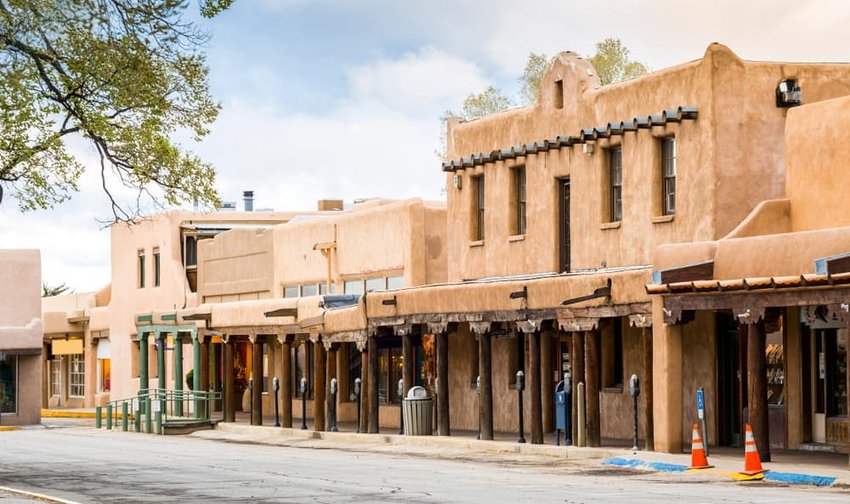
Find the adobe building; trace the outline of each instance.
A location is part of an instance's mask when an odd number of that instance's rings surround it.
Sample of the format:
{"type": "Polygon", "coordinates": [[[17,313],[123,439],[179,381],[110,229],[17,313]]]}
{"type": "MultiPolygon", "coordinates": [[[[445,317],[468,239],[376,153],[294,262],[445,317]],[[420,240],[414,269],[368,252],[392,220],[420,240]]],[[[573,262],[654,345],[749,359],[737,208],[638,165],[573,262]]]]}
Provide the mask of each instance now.
{"type": "MultiPolygon", "coordinates": [[[[175,381],[176,374],[182,374],[176,354],[181,353],[182,345],[175,346],[173,338],[142,338],[136,330],[137,313],[197,306],[197,253],[198,245],[224,231],[234,228],[261,229],[286,222],[300,213],[293,212],[252,211],[252,195],[246,198],[246,211],[187,212],[173,211],[157,215],[131,225],[120,223],[111,227],[111,283],[96,293],[64,295],[43,299],[42,311],[45,322],[42,404],[46,407],[75,408],[102,405],[110,400],[133,397],[145,387],[166,388],[165,384],[185,383],[185,377],[175,381]],[[139,363],[142,355],[147,356],[146,366],[139,363]],[[156,352],[161,347],[161,360],[156,352]],[[144,341],[144,348],[140,348],[139,341],[144,341]]],[[[192,354],[188,353],[179,360],[187,370],[192,369],[192,354]]],[[[180,342],[191,345],[191,339],[180,342]]]]}
{"type": "MultiPolygon", "coordinates": [[[[696,418],[695,390],[703,385],[714,413],[717,399],[713,377],[713,326],[702,323],[699,314],[692,330],[673,336],[654,312],[645,286],[652,283],[653,255],[666,244],[708,242],[727,236],[763,201],[784,197],[786,167],[798,154],[788,151],[811,138],[786,145],[789,107],[800,87],[807,103],[823,102],[850,93],[850,65],[764,63],[743,61],[723,45],[711,44],[702,59],[601,88],[591,64],[572,53],[560,53],[542,80],[539,103],[467,122],[451,121],[448,133],[447,191],[448,203],[448,284],[369,295],[366,302],[371,345],[380,346],[381,338],[435,334],[439,433],[448,434],[450,429],[481,430],[482,439],[492,438],[493,432],[518,430],[516,371],[528,377],[524,411],[533,443],[553,428],[553,391],[557,382],[569,375],[574,390],[580,382],[586,387],[587,444],[625,443],[633,434],[628,381],[633,373],[642,381],[640,433],[649,448],[680,453],[696,418]],[[692,362],[706,356],[703,366],[692,362]]],[[[717,421],[710,422],[711,440],[716,440],[717,421]]],[[[807,130],[793,127],[798,136],[807,130]]]]}
{"type": "Polygon", "coordinates": [[[40,254],[38,250],[0,250],[0,425],[24,425],[41,423],[41,386],[42,322],[40,310],[41,280],[40,254]]]}
{"type": "MultiPolygon", "coordinates": [[[[173,316],[171,332],[195,332],[200,340],[201,387],[219,383],[224,388],[224,421],[237,421],[237,411],[251,412],[251,424],[262,424],[264,412],[274,414],[273,378],[280,379],[281,422],[285,426],[293,426],[293,418],[308,420],[317,431],[327,429],[328,409],[335,406],[340,422],[357,419],[355,381],[362,376],[367,330],[364,297],[368,293],[443,282],[446,278],[445,204],[411,200],[371,200],[329,213],[294,218],[287,223],[262,230],[234,229],[202,243],[199,249],[198,295],[200,304],[197,308],[150,314],[162,332],[168,331],[167,320],[173,316]],[[331,379],[337,381],[337,402],[329,404],[331,379]]],[[[398,362],[401,340],[384,342],[380,359],[384,366],[374,376],[381,395],[363,399],[363,409],[368,399],[380,413],[383,424],[398,426],[397,382],[400,377],[398,362]]],[[[420,367],[425,359],[420,351],[420,367]]]]}
{"type": "Polygon", "coordinates": [[[849,451],[847,347],[850,298],[850,209],[841,183],[843,169],[850,160],[845,148],[850,128],[850,97],[819,101],[808,99],[811,82],[795,69],[787,75],[797,77],[804,104],[785,110],[784,147],[784,169],[776,177],[784,181],[783,190],[762,201],[734,230],[719,239],[661,246],[655,251],[656,278],[646,289],[653,297],[653,317],[657,337],[667,352],[668,423],[663,435],[673,450],[684,434],[679,424],[689,421],[678,412],[693,409],[686,399],[694,386],[706,387],[711,441],[721,445],[740,445],[743,425],[751,423],[762,459],[770,459],[770,448],[849,451]]]}

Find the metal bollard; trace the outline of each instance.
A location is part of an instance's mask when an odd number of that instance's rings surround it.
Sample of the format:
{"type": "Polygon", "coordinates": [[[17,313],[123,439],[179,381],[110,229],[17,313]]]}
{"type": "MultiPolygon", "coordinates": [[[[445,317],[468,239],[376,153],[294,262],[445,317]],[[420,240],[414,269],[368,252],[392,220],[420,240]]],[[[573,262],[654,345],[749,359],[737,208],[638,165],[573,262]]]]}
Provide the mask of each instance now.
{"type": "Polygon", "coordinates": [[[480,375],[478,375],[476,379],[476,392],[478,400],[479,407],[478,422],[478,429],[477,440],[481,440],[481,418],[480,407],[481,409],[480,402],[480,375]]]}
{"type": "Polygon", "coordinates": [[[302,377],[300,386],[300,390],[302,401],[302,423],[301,430],[307,430],[306,415],[306,398],[307,382],[306,378],[302,377]]]}
{"type": "Polygon", "coordinates": [[[95,418],[96,428],[99,429],[102,427],[102,407],[100,406],[96,406],[95,410],[95,418]]]}
{"type": "Polygon", "coordinates": [[[403,435],[404,433],[403,403],[403,390],[404,386],[403,383],[403,379],[399,379],[397,389],[399,401],[399,435],[403,435]]]}
{"type": "Polygon", "coordinates": [[[361,380],[359,377],[355,379],[354,386],[354,391],[356,399],[357,409],[357,421],[356,434],[361,432],[360,424],[361,426],[361,380]]]}
{"type": "Polygon", "coordinates": [[[524,372],[520,369],[516,375],[516,388],[518,392],[518,419],[519,421],[518,436],[517,443],[526,443],[526,440],[524,436],[524,409],[523,400],[524,378],[524,372]]]}
{"type": "Polygon", "coordinates": [[[113,407],[112,403],[107,403],[106,412],[106,429],[108,430],[112,430],[113,424],[113,407]]]}
{"type": "Polygon", "coordinates": [[[337,382],[336,378],[332,378],[330,385],[330,415],[331,419],[330,432],[338,432],[337,423],[337,414],[336,409],[337,399],[337,382]]]}
{"type": "Polygon", "coordinates": [[[123,401],[122,404],[121,423],[122,427],[122,431],[127,432],[128,430],[128,405],[126,401],[123,401]]]}
{"type": "Polygon", "coordinates": [[[250,412],[249,417],[249,425],[255,425],[255,412],[253,406],[253,377],[248,379],[248,387],[247,385],[248,391],[250,412]]]}
{"type": "Polygon", "coordinates": [[[640,385],[639,380],[636,374],[633,374],[630,378],[630,394],[633,399],[633,444],[632,451],[639,451],[638,444],[638,399],[640,392],[640,385]]]}
{"type": "Polygon", "coordinates": [[[280,385],[278,377],[274,377],[273,380],[274,402],[275,418],[275,422],[274,426],[279,427],[281,426],[279,418],[279,401],[278,392],[280,388],[280,385]]]}
{"type": "Polygon", "coordinates": [[[154,423],[155,421],[155,434],[162,434],[162,428],[163,414],[161,404],[158,400],[155,404],[155,418],[154,423]]]}
{"type": "Polygon", "coordinates": [[[577,385],[577,432],[576,446],[582,447],[586,446],[586,423],[585,400],[585,386],[583,382],[577,385]]]}

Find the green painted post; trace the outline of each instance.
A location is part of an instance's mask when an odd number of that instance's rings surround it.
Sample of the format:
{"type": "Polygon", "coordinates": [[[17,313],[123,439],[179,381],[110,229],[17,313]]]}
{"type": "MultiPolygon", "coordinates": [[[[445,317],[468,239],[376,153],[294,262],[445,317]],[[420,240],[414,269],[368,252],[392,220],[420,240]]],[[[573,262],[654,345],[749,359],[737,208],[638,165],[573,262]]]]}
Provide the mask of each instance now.
{"type": "Polygon", "coordinates": [[[99,429],[102,427],[102,420],[101,416],[102,412],[102,407],[100,406],[96,406],[95,416],[96,424],[96,428],[99,429]]]}
{"type": "MultiPolygon", "coordinates": [[[[163,392],[166,388],[165,363],[165,354],[167,341],[166,338],[166,333],[161,332],[157,334],[157,353],[158,385],[158,389],[163,392]]],[[[165,396],[163,395],[159,405],[159,409],[160,413],[166,407],[165,400],[165,396]]]]}
{"type": "Polygon", "coordinates": [[[159,410],[155,412],[155,433],[158,434],[162,434],[162,412],[163,411],[159,410]]]}
{"type": "Polygon", "coordinates": [[[128,405],[126,401],[123,401],[122,404],[122,414],[121,412],[122,418],[122,431],[127,432],[128,430],[128,405]]]}
{"type": "Polygon", "coordinates": [[[113,407],[112,403],[107,403],[106,412],[106,429],[108,430],[112,430],[113,422],[113,407]]]}
{"type": "Polygon", "coordinates": [[[144,406],[141,396],[140,396],[133,400],[133,404],[134,424],[135,432],[141,432],[141,419],[144,406]]]}
{"type": "Polygon", "coordinates": [[[151,407],[152,405],[150,395],[146,395],[144,400],[145,420],[145,433],[152,433],[152,418],[151,414],[152,412],[151,407]]]}
{"type": "Polygon", "coordinates": [[[200,339],[197,331],[193,331],[192,337],[193,345],[193,392],[194,400],[195,418],[197,419],[201,418],[201,413],[200,409],[201,401],[199,395],[202,391],[201,384],[201,362],[200,339]]]}
{"type": "Polygon", "coordinates": [[[147,392],[149,385],[149,374],[148,370],[149,366],[149,357],[148,352],[149,348],[148,341],[148,333],[144,333],[140,335],[139,342],[139,349],[140,363],[139,361],[140,379],[139,388],[141,393],[147,392]]]}
{"type": "Polygon", "coordinates": [[[174,343],[174,389],[176,393],[175,395],[174,414],[177,416],[183,416],[183,405],[184,403],[182,395],[183,387],[183,368],[182,337],[179,333],[175,333],[173,337],[174,343]]]}

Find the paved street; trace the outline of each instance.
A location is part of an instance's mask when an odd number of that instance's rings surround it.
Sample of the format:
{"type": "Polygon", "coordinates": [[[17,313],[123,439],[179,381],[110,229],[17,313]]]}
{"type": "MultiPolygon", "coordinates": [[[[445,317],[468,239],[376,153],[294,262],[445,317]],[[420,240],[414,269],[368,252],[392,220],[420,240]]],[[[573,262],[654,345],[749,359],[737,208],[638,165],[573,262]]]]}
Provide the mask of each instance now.
{"type": "MultiPolygon", "coordinates": [[[[415,456],[232,443],[193,437],[161,437],[129,433],[98,431],[88,427],[66,425],[60,428],[42,428],[0,433],[0,486],[6,486],[82,502],[195,502],[206,501],[229,502],[511,502],[610,503],[705,502],[845,502],[850,495],[846,490],[791,487],[761,482],[744,484],[706,479],[693,475],[648,473],[600,466],[597,461],[578,463],[559,461],[542,465],[524,460],[495,463],[472,460],[442,460],[415,456]]],[[[0,493],[2,503],[18,501],[0,493]]]]}

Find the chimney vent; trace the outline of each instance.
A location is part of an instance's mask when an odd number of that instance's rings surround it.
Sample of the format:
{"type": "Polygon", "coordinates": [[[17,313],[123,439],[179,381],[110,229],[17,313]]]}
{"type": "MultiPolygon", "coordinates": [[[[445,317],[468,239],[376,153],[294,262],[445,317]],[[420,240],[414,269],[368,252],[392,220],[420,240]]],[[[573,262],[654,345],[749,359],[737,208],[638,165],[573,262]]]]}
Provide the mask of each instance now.
{"type": "Polygon", "coordinates": [[[252,191],[244,191],[243,193],[244,207],[244,211],[248,212],[252,212],[253,208],[254,192],[252,191]]]}

